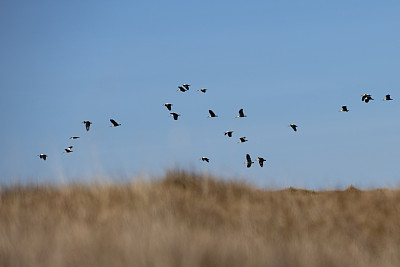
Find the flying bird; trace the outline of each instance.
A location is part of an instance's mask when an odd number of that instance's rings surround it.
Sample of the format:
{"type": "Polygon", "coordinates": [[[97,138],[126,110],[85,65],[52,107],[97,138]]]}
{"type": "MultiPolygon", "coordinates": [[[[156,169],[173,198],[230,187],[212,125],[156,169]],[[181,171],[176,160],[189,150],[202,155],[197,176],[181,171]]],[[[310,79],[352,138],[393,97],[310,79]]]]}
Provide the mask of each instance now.
{"type": "Polygon", "coordinates": [[[188,90],[186,88],[182,86],[178,86],[179,89],[177,91],[185,92],[188,90]]]}
{"type": "Polygon", "coordinates": [[[163,104],[163,106],[165,106],[170,112],[171,110],[171,108],[173,104],[167,103],[163,104]]]}
{"type": "Polygon", "coordinates": [[[367,103],[371,100],[374,100],[371,96],[370,94],[363,94],[362,97],[362,102],[363,100],[366,104],[367,103]]]}
{"type": "Polygon", "coordinates": [[[66,151],[62,153],[69,153],[74,152],[72,150],[73,146],[70,146],[64,150],[66,151]]]}
{"type": "Polygon", "coordinates": [[[297,129],[298,126],[294,124],[291,124],[289,125],[296,133],[297,129]]]}
{"type": "Polygon", "coordinates": [[[93,123],[89,121],[84,121],[81,123],[84,123],[87,131],[89,131],[90,127],[90,125],[93,123]]]}
{"type": "Polygon", "coordinates": [[[342,110],[339,111],[342,112],[348,112],[349,110],[348,111],[347,106],[342,106],[342,110]]]}
{"type": "Polygon", "coordinates": [[[210,116],[207,116],[211,118],[212,117],[219,117],[216,115],[215,114],[212,110],[209,110],[210,116]]]}
{"type": "Polygon", "coordinates": [[[244,163],[247,164],[247,168],[250,168],[251,166],[254,162],[251,161],[251,158],[249,154],[246,154],[246,159],[248,160],[244,163]]]}
{"type": "Polygon", "coordinates": [[[189,90],[189,87],[192,85],[187,84],[183,84],[182,87],[183,87],[187,90],[189,90]]]}
{"type": "Polygon", "coordinates": [[[390,95],[386,95],[385,97],[386,98],[382,100],[388,101],[393,100],[393,98],[392,100],[390,95]]]}
{"type": "Polygon", "coordinates": [[[196,90],[204,93],[206,93],[207,89],[198,89],[200,90],[196,90]]]}
{"type": "Polygon", "coordinates": [[[367,103],[371,100],[375,100],[370,96],[368,97],[366,97],[364,101],[366,103],[367,103]]]}
{"type": "Polygon", "coordinates": [[[259,157],[255,160],[259,162],[260,167],[263,167],[263,165],[266,160],[264,158],[260,157],[259,157]]]}
{"type": "Polygon", "coordinates": [[[202,157],[201,159],[202,161],[206,161],[208,164],[209,160],[207,157],[202,157]]]}
{"type": "Polygon", "coordinates": [[[240,109],[239,112],[239,116],[236,116],[236,118],[242,117],[246,117],[248,116],[244,115],[243,109],[240,109]]]}
{"type": "Polygon", "coordinates": [[[224,135],[228,135],[228,137],[232,137],[232,135],[233,131],[228,131],[224,132],[224,135]]]}
{"type": "Polygon", "coordinates": [[[174,120],[178,120],[178,116],[180,116],[180,114],[174,113],[170,113],[171,115],[169,116],[173,116],[174,120]]]}
{"type": "Polygon", "coordinates": [[[36,155],[39,156],[41,159],[46,160],[47,159],[47,155],[45,154],[38,154],[40,155],[36,155]]]}
{"type": "Polygon", "coordinates": [[[240,140],[241,141],[237,143],[243,143],[249,140],[246,140],[246,137],[241,137],[240,140]]]}
{"type": "Polygon", "coordinates": [[[81,137],[74,136],[69,138],[70,139],[72,139],[72,140],[80,138],[81,137]]]}
{"type": "Polygon", "coordinates": [[[116,127],[122,125],[118,123],[114,120],[112,118],[111,120],[110,118],[110,122],[113,124],[109,127],[116,127]]]}

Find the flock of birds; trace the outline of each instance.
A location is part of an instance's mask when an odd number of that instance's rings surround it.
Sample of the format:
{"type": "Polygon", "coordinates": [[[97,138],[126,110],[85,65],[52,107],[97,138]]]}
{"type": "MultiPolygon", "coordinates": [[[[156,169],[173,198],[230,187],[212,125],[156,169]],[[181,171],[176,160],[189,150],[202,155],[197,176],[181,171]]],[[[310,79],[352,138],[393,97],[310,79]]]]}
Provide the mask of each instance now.
{"type": "MultiPolygon", "coordinates": [[[[179,86],[177,91],[184,92],[182,93],[189,91],[191,85],[187,84],[182,84],[184,85],[179,86]]],[[[246,162],[244,162],[247,166],[249,169],[254,162],[253,162],[250,155],[246,153],[246,162]]],[[[363,94],[361,100],[366,103],[372,100],[374,100],[370,94],[363,94]]],[[[264,167],[265,158],[259,157],[255,160],[259,162],[260,167],[264,167]]],[[[248,117],[244,113],[243,109],[238,110],[239,115],[235,118],[241,118],[248,117]]],[[[172,116],[174,120],[178,120],[180,114],[174,112],[170,112],[170,116],[172,116]]],[[[209,110],[209,118],[213,118],[218,117],[213,110],[209,110]]],[[[173,104],[169,103],[165,103],[164,106],[170,111],[172,111],[173,104]]],[[[297,132],[298,125],[294,124],[289,125],[293,131],[297,132]]],[[[233,135],[233,131],[225,131],[224,134],[231,138],[233,135]]],[[[243,143],[249,141],[244,137],[240,137],[238,143],[243,143]]],[[[393,100],[389,94],[382,100],[387,101],[393,100]]],[[[342,106],[341,112],[348,112],[349,110],[346,106],[342,106]]],[[[210,159],[203,156],[201,160],[209,163],[210,159]]],[[[206,93],[207,89],[200,89],[196,91],[200,91],[206,93]]]]}
{"type": "MultiPolygon", "coordinates": [[[[177,91],[184,92],[190,91],[189,90],[191,85],[189,84],[184,84],[180,86],[179,85],[177,91]]],[[[246,164],[249,169],[253,163],[249,154],[246,154],[246,160],[248,160],[244,163],[246,164]]],[[[242,118],[247,117],[244,113],[244,112],[243,108],[238,111],[239,115],[235,117],[238,118],[242,118]]],[[[264,166],[265,159],[261,157],[259,157],[255,160],[259,162],[260,167],[264,166]]],[[[209,118],[213,118],[218,117],[213,110],[209,109],[209,118]]],[[[169,114],[175,119],[173,120],[178,120],[179,116],[181,116],[180,114],[173,112],[169,114]]],[[[170,112],[172,109],[173,104],[169,103],[164,103],[166,104],[163,104],[170,112]]],[[[223,133],[229,137],[233,137],[233,131],[226,131],[223,133]]],[[[240,137],[238,143],[243,143],[249,141],[244,137],[240,137]]],[[[202,156],[200,160],[201,160],[208,163],[210,162],[210,158],[202,156]]],[[[201,88],[203,89],[196,90],[203,93],[206,93],[207,89],[201,88]]],[[[296,125],[292,124],[290,125],[296,132],[296,125]]]]}
{"type": "MultiPolygon", "coordinates": [[[[88,121],[84,121],[81,123],[85,124],[86,131],[89,131],[91,126],[92,122],[88,121]]],[[[109,127],[116,127],[122,125],[118,123],[113,119],[110,119],[111,124],[113,124],[109,127]]],[[[65,148],[63,153],[69,153],[73,152],[72,148],[74,147],[72,146],[68,146],[70,147],[65,148]]],[[[48,156],[49,155],[45,154],[41,153],[42,154],[36,155],[40,158],[44,160],[46,160],[48,156]]],[[[81,137],[75,136],[71,136],[73,137],[68,138],[72,140],[78,139],[81,137]]]]}
{"type": "MultiPolygon", "coordinates": [[[[184,85],[178,86],[178,91],[183,93],[189,91],[191,85],[187,84],[182,84],[184,85]]],[[[361,94],[361,100],[366,103],[372,100],[374,100],[370,94],[361,94]]],[[[250,154],[246,154],[246,162],[244,162],[249,169],[253,163],[250,154]]],[[[89,131],[92,123],[91,121],[86,121],[86,120],[82,122],[85,126],[86,131],[89,131]]],[[[259,162],[260,167],[263,167],[266,160],[262,157],[259,157],[255,160],[259,162]]],[[[235,118],[244,118],[248,116],[244,114],[243,108],[238,111],[239,115],[235,118]]],[[[122,125],[118,123],[113,119],[110,119],[111,125],[110,127],[117,127],[122,125]]],[[[172,116],[174,120],[178,120],[180,114],[174,112],[170,112],[170,116],[172,116]]],[[[233,136],[233,131],[229,130],[224,132],[224,135],[230,138],[233,136]]],[[[162,104],[169,110],[167,111],[172,111],[173,104],[169,103],[162,104]]],[[[64,153],[69,153],[73,152],[73,146],[66,147],[64,153]]],[[[209,118],[213,118],[218,117],[210,108],[209,113],[209,118]]],[[[293,131],[297,132],[297,124],[289,124],[293,131]]],[[[244,143],[248,141],[245,137],[240,137],[238,143],[244,143]]],[[[39,158],[45,160],[49,157],[45,154],[38,154],[39,158]]],[[[204,156],[199,160],[209,163],[210,159],[204,156]]],[[[342,106],[341,112],[348,112],[349,110],[347,106],[342,106]]],[[[389,94],[382,100],[389,101],[393,100],[389,94]]],[[[207,89],[203,88],[196,91],[207,93],[207,89]]],[[[72,140],[81,138],[79,136],[73,136],[69,138],[72,140]]]]}
{"type": "MultiPolygon", "coordinates": [[[[363,102],[367,103],[371,100],[374,100],[371,96],[370,94],[363,94],[362,96],[361,94],[362,100],[363,102]]],[[[386,95],[384,99],[382,100],[387,101],[393,100],[390,95],[390,94],[386,95]]],[[[348,106],[342,106],[341,112],[347,112],[349,111],[347,107],[348,106]]]]}

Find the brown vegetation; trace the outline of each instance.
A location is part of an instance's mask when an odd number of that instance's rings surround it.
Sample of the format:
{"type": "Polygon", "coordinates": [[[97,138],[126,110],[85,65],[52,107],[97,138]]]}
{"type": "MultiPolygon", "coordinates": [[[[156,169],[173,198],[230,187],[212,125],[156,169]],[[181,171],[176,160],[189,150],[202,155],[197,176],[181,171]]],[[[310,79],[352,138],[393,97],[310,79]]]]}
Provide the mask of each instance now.
{"type": "Polygon", "coordinates": [[[285,190],[275,191],[260,190],[240,182],[229,182],[185,172],[169,172],[164,179],[150,182],[137,182],[127,185],[97,185],[39,186],[15,187],[4,189],[0,196],[0,266],[200,266],[400,266],[400,192],[393,190],[360,191],[352,187],[343,191],[309,191],[290,188],[285,190]]]}

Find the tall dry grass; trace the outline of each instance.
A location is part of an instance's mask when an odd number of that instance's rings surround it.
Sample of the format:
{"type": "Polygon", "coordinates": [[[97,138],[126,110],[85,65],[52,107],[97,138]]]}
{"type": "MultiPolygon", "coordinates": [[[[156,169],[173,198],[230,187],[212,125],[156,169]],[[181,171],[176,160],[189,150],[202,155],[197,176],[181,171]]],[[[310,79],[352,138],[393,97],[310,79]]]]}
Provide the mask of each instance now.
{"type": "Polygon", "coordinates": [[[15,187],[4,189],[0,196],[0,266],[219,266],[400,266],[400,192],[393,190],[359,191],[355,189],[319,192],[291,189],[276,191],[260,190],[239,182],[229,182],[185,172],[168,172],[165,178],[150,182],[137,182],[127,185],[95,185],[41,186],[15,187]]]}

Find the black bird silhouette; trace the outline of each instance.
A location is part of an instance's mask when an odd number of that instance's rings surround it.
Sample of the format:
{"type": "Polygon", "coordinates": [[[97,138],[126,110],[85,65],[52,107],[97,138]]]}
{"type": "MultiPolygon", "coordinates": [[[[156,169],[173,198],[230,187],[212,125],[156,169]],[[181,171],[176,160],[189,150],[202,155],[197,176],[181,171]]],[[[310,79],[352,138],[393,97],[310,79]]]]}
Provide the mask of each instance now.
{"type": "Polygon", "coordinates": [[[202,157],[201,160],[204,161],[209,162],[209,159],[205,157],[202,157]]]}
{"type": "Polygon", "coordinates": [[[74,152],[72,150],[73,146],[70,146],[64,150],[66,151],[62,153],[69,153],[74,152]]]}
{"type": "Polygon", "coordinates": [[[228,135],[228,137],[232,137],[232,135],[233,131],[228,131],[224,132],[224,135],[228,135]]]}
{"type": "Polygon", "coordinates": [[[74,136],[72,137],[68,138],[74,140],[75,139],[79,139],[81,137],[74,136]]]}
{"type": "Polygon", "coordinates": [[[180,116],[180,114],[174,113],[170,113],[171,115],[169,116],[173,116],[174,120],[178,120],[178,116],[180,116]]]}
{"type": "Polygon", "coordinates": [[[266,160],[264,158],[260,157],[257,157],[259,158],[255,160],[258,161],[261,168],[262,166],[263,168],[263,165],[266,160]]]}
{"type": "Polygon", "coordinates": [[[373,98],[369,96],[370,97],[366,97],[364,101],[366,102],[364,103],[367,103],[371,100],[375,100],[373,98]]]}
{"type": "Polygon", "coordinates": [[[110,118],[110,122],[113,124],[109,127],[116,127],[122,125],[118,123],[114,120],[112,118],[111,120],[110,118]]]}
{"type": "Polygon", "coordinates": [[[45,154],[38,154],[40,155],[36,155],[39,156],[41,159],[46,160],[47,159],[47,155],[45,154]]]}
{"type": "Polygon", "coordinates": [[[90,127],[90,125],[93,123],[89,121],[84,121],[81,123],[84,123],[86,127],[86,130],[89,131],[90,127]]]}
{"type": "Polygon", "coordinates": [[[212,117],[219,117],[216,115],[215,114],[212,110],[209,110],[210,116],[207,116],[211,118],[212,117]]]}
{"type": "Polygon", "coordinates": [[[246,117],[248,116],[244,115],[243,109],[240,109],[239,112],[239,116],[236,116],[236,118],[242,117],[246,117]]]}
{"type": "Polygon", "coordinates": [[[295,131],[297,131],[297,128],[298,126],[294,124],[290,124],[289,126],[295,131]]]}
{"type": "Polygon", "coordinates": [[[245,139],[247,138],[245,137],[241,137],[240,140],[241,141],[237,143],[243,143],[249,141],[245,139]]]}
{"type": "Polygon", "coordinates": [[[363,94],[362,97],[362,102],[363,100],[366,104],[367,103],[371,100],[374,100],[371,96],[370,94],[363,94]]]}
{"type": "Polygon", "coordinates": [[[170,112],[171,110],[171,108],[173,104],[167,103],[163,104],[163,106],[165,106],[170,112]]]}
{"type": "Polygon", "coordinates": [[[250,168],[251,166],[254,162],[251,161],[251,158],[249,154],[246,154],[246,159],[248,160],[244,163],[247,164],[247,168],[250,168]]]}
{"type": "Polygon", "coordinates": [[[206,93],[207,89],[198,89],[200,90],[196,90],[204,93],[206,93]]]}
{"type": "Polygon", "coordinates": [[[348,106],[342,106],[342,110],[339,111],[344,112],[348,112],[349,111],[347,107],[348,106]]]}
{"type": "Polygon", "coordinates": [[[393,98],[392,100],[390,95],[386,95],[385,97],[386,98],[382,100],[388,101],[393,100],[393,98]]]}
{"type": "Polygon", "coordinates": [[[364,101],[365,100],[367,96],[371,96],[367,94],[360,95],[362,96],[362,101],[364,101]]]}
{"type": "Polygon", "coordinates": [[[187,90],[189,90],[189,87],[192,85],[187,84],[183,84],[182,87],[183,87],[187,90]]]}
{"type": "Polygon", "coordinates": [[[186,92],[187,90],[182,86],[178,86],[179,89],[176,91],[186,92]]]}

